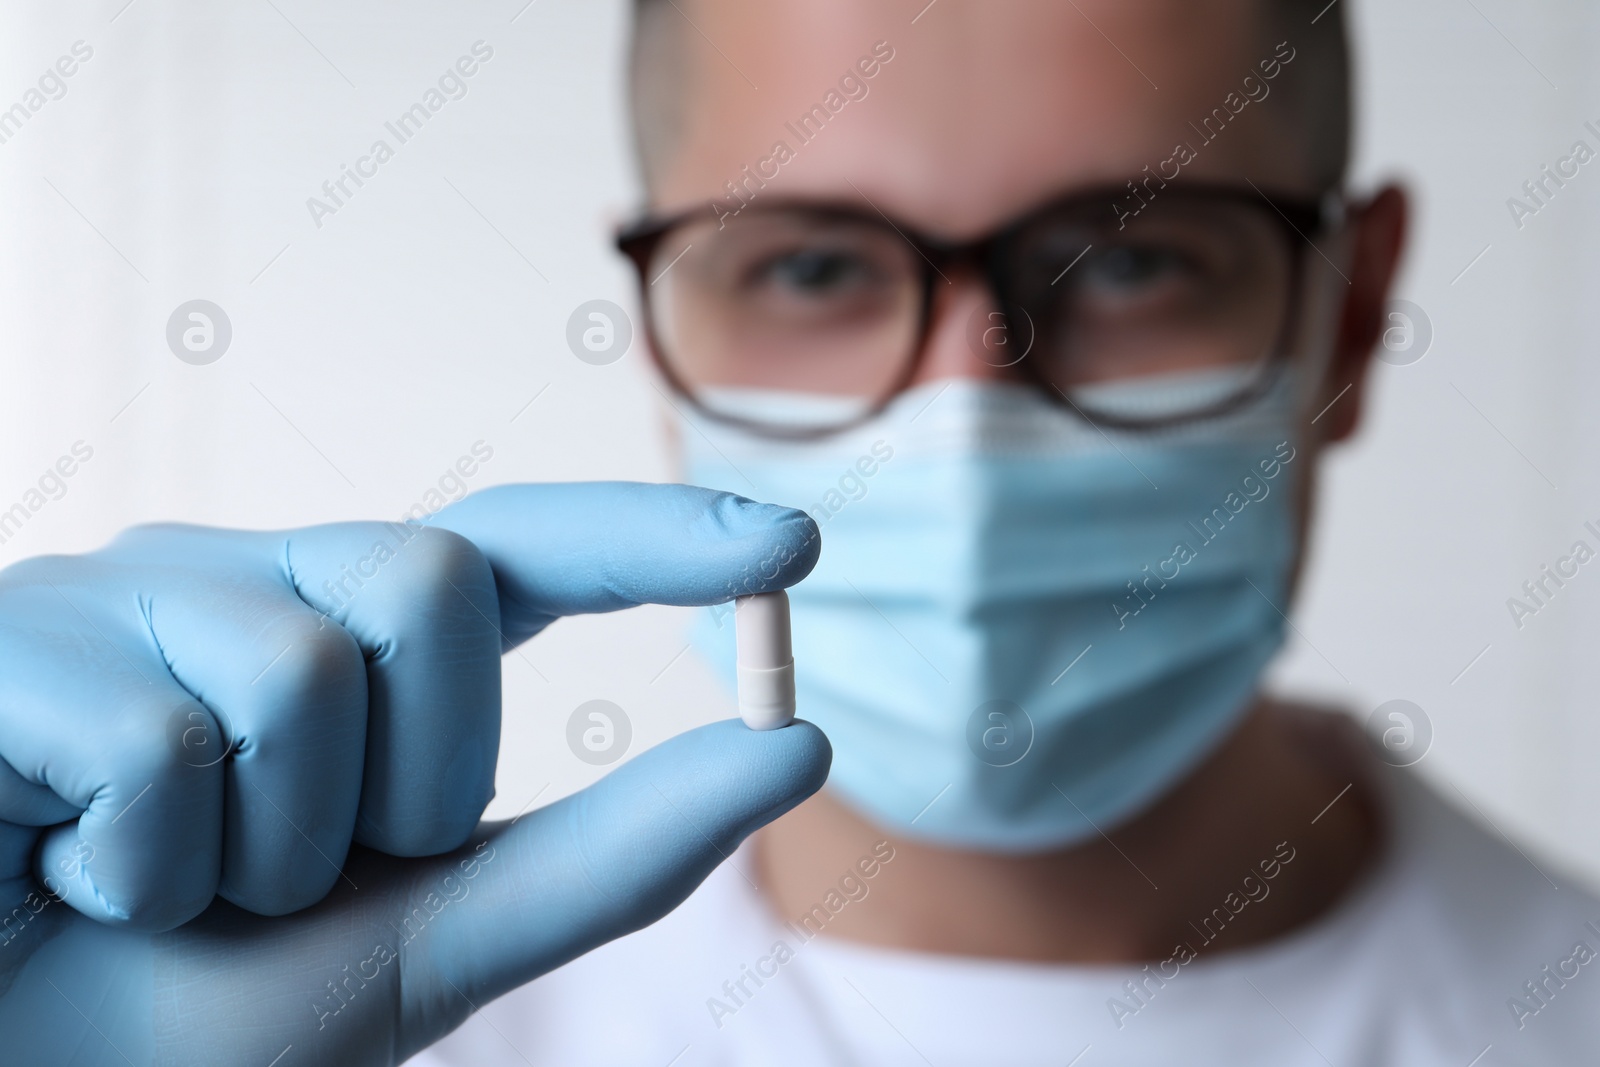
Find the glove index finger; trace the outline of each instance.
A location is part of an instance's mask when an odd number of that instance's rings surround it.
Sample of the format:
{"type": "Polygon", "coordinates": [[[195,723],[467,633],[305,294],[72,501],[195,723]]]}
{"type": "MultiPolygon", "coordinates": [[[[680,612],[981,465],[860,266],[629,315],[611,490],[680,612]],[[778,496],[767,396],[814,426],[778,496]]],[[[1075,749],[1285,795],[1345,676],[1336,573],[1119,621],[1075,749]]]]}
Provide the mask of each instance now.
{"type": "Polygon", "coordinates": [[[513,641],[529,636],[559,616],[611,611],[647,603],[693,606],[722,603],[736,596],[788,587],[808,575],[820,554],[820,533],[814,521],[802,511],[694,486],[620,482],[503,485],[471,495],[427,520],[471,539],[489,559],[498,588],[504,630],[513,641]]]}

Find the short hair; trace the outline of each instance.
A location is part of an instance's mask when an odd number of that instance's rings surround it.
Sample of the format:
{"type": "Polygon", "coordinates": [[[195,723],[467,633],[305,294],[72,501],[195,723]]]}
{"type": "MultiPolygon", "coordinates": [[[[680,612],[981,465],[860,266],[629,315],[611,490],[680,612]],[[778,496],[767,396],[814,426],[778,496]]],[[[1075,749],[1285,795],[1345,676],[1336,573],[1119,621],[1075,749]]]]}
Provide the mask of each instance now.
{"type": "Polygon", "coordinates": [[[1351,56],[1349,33],[1344,15],[1345,4],[1323,0],[1264,0],[1262,19],[1263,41],[1271,47],[1284,40],[1296,49],[1296,59],[1274,91],[1284,93],[1287,115],[1302,115],[1307,136],[1305,144],[1311,175],[1320,190],[1335,189],[1344,182],[1350,161],[1353,122],[1351,56]]]}
{"type": "MultiPolygon", "coordinates": [[[[1350,51],[1343,4],[1321,0],[1257,0],[1261,8],[1261,39],[1269,49],[1283,40],[1295,49],[1295,62],[1273,91],[1285,96],[1284,114],[1304,116],[1305,148],[1311,173],[1320,190],[1333,189],[1342,183],[1349,162],[1352,124],[1350,51]]],[[[684,45],[689,24],[673,0],[634,0],[634,15],[628,62],[628,95],[633,143],[639,168],[648,188],[659,176],[684,133],[691,70],[684,45]]]]}

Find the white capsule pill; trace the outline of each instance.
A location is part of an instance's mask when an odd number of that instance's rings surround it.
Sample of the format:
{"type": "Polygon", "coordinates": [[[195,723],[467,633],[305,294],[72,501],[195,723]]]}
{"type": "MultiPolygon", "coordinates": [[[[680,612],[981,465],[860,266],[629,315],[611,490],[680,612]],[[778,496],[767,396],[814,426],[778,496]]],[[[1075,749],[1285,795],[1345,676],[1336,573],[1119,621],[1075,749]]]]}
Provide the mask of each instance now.
{"type": "Polygon", "coordinates": [[[784,727],[793,721],[796,708],[794,670],[788,597],[783,590],[735,598],[735,629],[737,648],[737,684],[739,712],[746,725],[755,730],[769,730],[784,727]]]}

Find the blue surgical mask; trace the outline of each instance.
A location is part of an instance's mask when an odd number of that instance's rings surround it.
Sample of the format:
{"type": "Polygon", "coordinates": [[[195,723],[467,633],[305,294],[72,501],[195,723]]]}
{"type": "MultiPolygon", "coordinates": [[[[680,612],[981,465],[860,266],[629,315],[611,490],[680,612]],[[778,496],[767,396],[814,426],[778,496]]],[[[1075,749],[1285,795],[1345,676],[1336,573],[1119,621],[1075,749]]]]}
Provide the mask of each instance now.
{"type": "MultiPolygon", "coordinates": [[[[822,557],[810,576],[790,591],[799,714],[823,728],[835,746],[830,788],[884,829],[946,845],[1001,852],[1041,851],[1083,841],[1137,814],[1198,765],[1236,725],[1251,701],[1261,672],[1283,641],[1285,601],[1298,544],[1295,487],[1307,459],[1295,450],[1295,392],[1287,375],[1271,392],[1234,415],[1158,432],[1103,431],[1057,408],[1029,386],[959,380],[934,382],[906,392],[865,425],[815,443],[770,441],[699,419],[682,430],[686,481],[807,510],[822,530],[822,557]]],[[[1132,410],[1223,387],[1214,376],[1191,375],[1098,386],[1097,408],[1132,410]]],[[[695,643],[731,682],[734,665],[731,614],[724,607],[700,620],[695,643]]],[[[732,399],[771,417],[818,415],[836,400],[751,391],[732,399]]]]}

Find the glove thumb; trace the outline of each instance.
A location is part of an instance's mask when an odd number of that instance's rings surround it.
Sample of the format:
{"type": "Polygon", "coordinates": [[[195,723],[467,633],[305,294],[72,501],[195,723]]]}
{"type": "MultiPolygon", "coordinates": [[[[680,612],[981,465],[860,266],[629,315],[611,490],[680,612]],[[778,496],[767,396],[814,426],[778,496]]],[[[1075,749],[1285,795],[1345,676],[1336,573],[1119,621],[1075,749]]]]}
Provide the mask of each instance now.
{"type": "Polygon", "coordinates": [[[428,866],[402,897],[405,913],[392,920],[403,946],[401,1048],[406,1056],[442,1037],[484,1004],[606,942],[651,924],[681,903],[750,833],[793,808],[823,785],[831,762],[831,747],[822,732],[804,720],[775,731],[752,731],[735,719],[696,728],[646,751],[585,790],[505,824],[485,823],[463,849],[428,866]]]}

